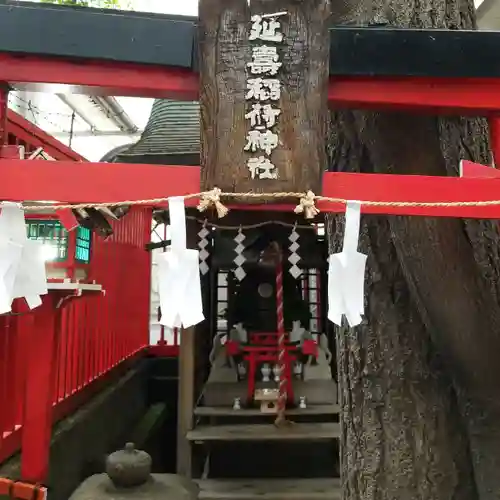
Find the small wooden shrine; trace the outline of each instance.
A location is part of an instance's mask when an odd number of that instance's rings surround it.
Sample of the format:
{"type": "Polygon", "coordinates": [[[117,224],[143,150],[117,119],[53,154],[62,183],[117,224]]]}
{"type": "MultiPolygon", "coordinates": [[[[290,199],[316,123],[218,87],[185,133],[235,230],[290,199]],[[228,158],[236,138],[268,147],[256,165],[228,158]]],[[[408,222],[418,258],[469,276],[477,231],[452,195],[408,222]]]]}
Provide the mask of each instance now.
{"type": "MultiPolygon", "coordinates": [[[[219,220],[214,213],[193,215],[200,225],[195,231],[203,280],[205,313],[211,345],[207,346],[209,365],[194,410],[194,424],[186,434],[191,445],[184,453],[193,454],[191,466],[179,448],[179,464],[186,463],[189,473],[201,465],[202,498],[219,498],[227,484],[214,482],[216,478],[262,477],[293,481],[279,485],[255,483],[246,494],[258,495],[260,490],[297,488],[293,498],[309,499],[311,486],[314,498],[327,498],[339,491],[337,478],[339,429],[334,337],[326,318],[326,287],[327,257],[323,219],[314,208],[312,213],[275,213],[276,203],[269,199],[267,207],[261,205],[259,211],[237,211],[219,220]],[[310,465],[299,468],[287,459],[305,452],[310,458],[310,465]],[[313,488],[313,482],[297,483],[297,478],[319,480],[313,488]]],[[[263,202],[258,193],[319,191],[326,158],[324,143],[327,119],[328,61],[328,2],[318,1],[306,7],[290,2],[272,3],[251,1],[226,5],[222,2],[201,2],[199,23],[200,99],[201,124],[214,124],[201,127],[202,188],[209,190],[216,186],[223,191],[253,193],[255,197],[244,201],[255,205],[263,202]],[[225,93],[227,99],[212,98],[225,93]]],[[[243,483],[231,487],[238,492],[243,483]]]]}

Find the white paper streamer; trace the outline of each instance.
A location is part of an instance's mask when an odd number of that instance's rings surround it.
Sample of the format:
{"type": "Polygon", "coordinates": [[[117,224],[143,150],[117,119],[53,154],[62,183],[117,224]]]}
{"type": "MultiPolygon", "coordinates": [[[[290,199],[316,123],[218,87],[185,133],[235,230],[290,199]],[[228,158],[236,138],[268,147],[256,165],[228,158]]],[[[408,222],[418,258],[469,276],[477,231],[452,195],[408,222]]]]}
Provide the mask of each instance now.
{"type": "Polygon", "coordinates": [[[168,252],[161,253],[158,264],[158,275],[160,306],[162,315],[159,323],[172,329],[182,327],[186,328],[196,325],[204,320],[199,265],[199,250],[186,249],[186,222],[184,198],[180,197],[169,198],[170,230],[171,247],[168,252]]]}
{"type": "Polygon", "coordinates": [[[14,282],[21,258],[22,250],[22,245],[17,244],[12,241],[7,239],[3,234],[0,234],[0,314],[10,313],[13,299],[13,292],[14,282]]]}
{"type": "Polygon", "coordinates": [[[18,203],[2,202],[0,216],[0,313],[10,312],[12,303],[15,298],[25,298],[30,310],[42,304],[40,296],[48,293],[46,272],[41,243],[27,238],[24,212],[18,203]]]}
{"type": "Polygon", "coordinates": [[[346,206],[344,239],[342,252],[330,255],[329,260],[328,283],[328,318],[337,325],[341,326],[343,314],[345,316],[351,328],[361,323],[364,310],[364,280],[367,256],[357,251],[359,236],[361,202],[355,201],[348,201],[346,206]]]}

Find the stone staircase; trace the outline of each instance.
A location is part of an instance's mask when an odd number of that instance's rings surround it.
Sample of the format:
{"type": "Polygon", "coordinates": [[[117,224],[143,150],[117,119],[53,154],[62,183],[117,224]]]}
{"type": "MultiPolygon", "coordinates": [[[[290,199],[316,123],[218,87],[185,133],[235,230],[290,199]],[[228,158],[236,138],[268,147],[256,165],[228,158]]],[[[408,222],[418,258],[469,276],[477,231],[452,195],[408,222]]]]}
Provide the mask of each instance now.
{"type": "Polygon", "coordinates": [[[339,479],[297,479],[251,480],[206,480],[200,481],[200,500],[282,500],[341,500],[339,479]]]}
{"type": "Polygon", "coordinates": [[[341,490],[338,475],[338,439],[341,433],[338,419],[339,405],[317,405],[302,409],[294,409],[287,412],[287,417],[294,423],[279,429],[273,423],[275,416],[262,413],[257,409],[232,410],[228,408],[199,406],[194,410],[197,424],[187,437],[193,443],[193,452],[198,447],[202,447],[206,454],[204,471],[199,482],[201,500],[333,500],[340,499],[341,490]]]}

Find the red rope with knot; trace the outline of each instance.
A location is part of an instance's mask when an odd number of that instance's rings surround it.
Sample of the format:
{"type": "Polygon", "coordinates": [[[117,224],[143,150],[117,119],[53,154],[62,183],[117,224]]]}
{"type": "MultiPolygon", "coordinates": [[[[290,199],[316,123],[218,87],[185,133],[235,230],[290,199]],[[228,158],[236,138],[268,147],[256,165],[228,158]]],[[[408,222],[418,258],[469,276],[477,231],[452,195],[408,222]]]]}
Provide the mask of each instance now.
{"type": "Polygon", "coordinates": [[[277,321],[278,343],[279,389],[277,405],[277,416],[275,422],[276,425],[280,425],[286,422],[285,411],[286,413],[287,393],[286,362],[286,338],[284,314],[283,272],[283,259],[281,250],[277,256],[276,279],[276,303],[277,321]]]}

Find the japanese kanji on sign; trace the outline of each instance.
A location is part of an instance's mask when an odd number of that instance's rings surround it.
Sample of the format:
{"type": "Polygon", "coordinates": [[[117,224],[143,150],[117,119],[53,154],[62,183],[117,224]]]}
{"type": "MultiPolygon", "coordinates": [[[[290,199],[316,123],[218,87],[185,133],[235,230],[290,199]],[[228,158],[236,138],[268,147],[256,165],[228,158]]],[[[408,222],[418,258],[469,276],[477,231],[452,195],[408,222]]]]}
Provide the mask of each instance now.
{"type": "MultiPolygon", "coordinates": [[[[282,113],[275,103],[262,103],[266,101],[279,101],[281,94],[281,81],[275,77],[278,73],[282,65],[276,45],[260,45],[252,46],[252,61],[247,64],[249,74],[254,76],[248,79],[246,99],[252,103],[249,111],[245,114],[245,118],[250,121],[250,129],[247,134],[247,140],[244,150],[251,153],[262,153],[250,157],[247,162],[247,166],[252,179],[278,179],[278,172],[270,157],[273,151],[279,144],[279,137],[277,131],[277,118],[282,113]],[[255,79],[254,75],[264,75],[255,79]],[[271,88],[273,91],[271,99],[271,88]]],[[[283,41],[283,35],[280,31],[281,23],[277,20],[287,12],[280,12],[263,16],[254,14],[251,19],[250,41],[261,41],[279,43],[283,41]]]]}
{"type": "Polygon", "coordinates": [[[200,103],[202,123],[211,125],[201,128],[202,149],[201,158],[203,188],[211,189],[214,185],[225,191],[258,192],[319,190],[321,174],[326,167],[326,155],[323,138],[326,132],[327,110],[323,103],[327,100],[328,77],[328,60],[326,48],[328,44],[327,30],[314,14],[315,9],[306,9],[294,4],[276,8],[263,2],[236,2],[230,7],[226,6],[223,11],[214,6],[200,17],[199,35],[200,45],[200,103]],[[216,94],[225,98],[215,99],[216,94]]]}

